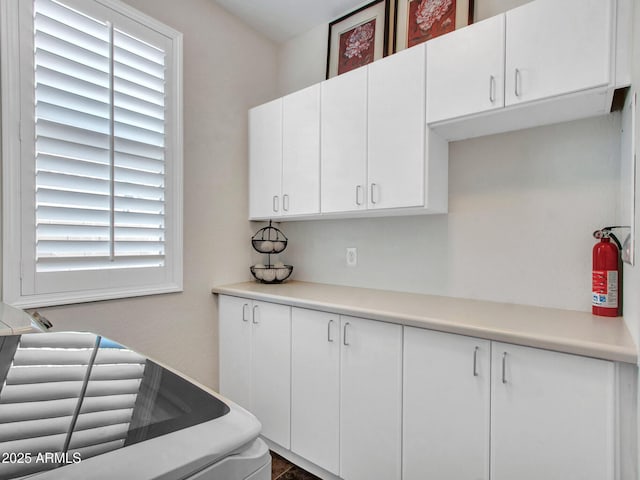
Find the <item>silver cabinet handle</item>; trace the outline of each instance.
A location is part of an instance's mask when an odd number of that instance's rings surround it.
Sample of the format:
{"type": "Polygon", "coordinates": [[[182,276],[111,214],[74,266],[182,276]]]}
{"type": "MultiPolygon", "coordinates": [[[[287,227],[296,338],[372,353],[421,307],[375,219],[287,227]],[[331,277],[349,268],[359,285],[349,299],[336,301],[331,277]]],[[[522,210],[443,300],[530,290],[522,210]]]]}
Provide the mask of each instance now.
{"type": "Polygon", "coordinates": [[[334,340],[332,337],[331,332],[331,327],[334,322],[334,320],[329,320],[327,330],[327,341],[331,343],[335,341],[334,340]]]}
{"type": "Polygon", "coordinates": [[[273,196],[272,204],[272,208],[274,212],[278,212],[279,210],[279,197],[276,195],[273,196]]]}
{"type": "Polygon", "coordinates": [[[492,75],[490,75],[489,90],[489,97],[490,103],[494,103],[495,101],[495,77],[492,75]]]}
{"type": "Polygon", "coordinates": [[[243,305],[242,314],[242,319],[244,322],[248,322],[249,321],[248,314],[247,315],[249,304],[244,303],[246,304],[243,305]]]}
{"type": "Polygon", "coordinates": [[[476,377],[478,376],[477,365],[477,356],[479,349],[479,348],[477,345],[474,350],[473,359],[473,376],[476,377]]]}
{"type": "Polygon", "coordinates": [[[289,210],[289,196],[290,195],[286,194],[284,195],[283,196],[283,211],[288,212],[289,210]]]}
{"type": "Polygon", "coordinates": [[[351,344],[348,342],[347,333],[347,328],[350,324],[351,323],[347,322],[344,324],[343,335],[343,343],[345,346],[349,346],[351,344]]]}
{"type": "Polygon", "coordinates": [[[506,362],[507,352],[503,352],[502,359],[502,383],[505,384],[507,383],[506,374],[506,362]]]}
{"type": "Polygon", "coordinates": [[[259,323],[257,314],[259,313],[258,309],[258,305],[254,305],[252,311],[253,322],[254,324],[258,324],[259,323]]]}
{"type": "Polygon", "coordinates": [[[370,191],[371,201],[372,204],[376,204],[377,202],[375,199],[375,195],[374,193],[377,188],[377,184],[376,183],[372,183],[370,187],[370,191]]]}
{"type": "Polygon", "coordinates": [[[356,188],[356,204],[357,206],[361,206],[362,204],[361,199],[360,201],[362,187],[361,185],[357,185],[356,188]]]}
{"type": "Polygon", "coordinates": [[[519,97],[521,93],[519,87],[520,80],[521,76],[520,70],[517,68],[515,69],[514,80],[514,92],[516,97],[519,97]]]}

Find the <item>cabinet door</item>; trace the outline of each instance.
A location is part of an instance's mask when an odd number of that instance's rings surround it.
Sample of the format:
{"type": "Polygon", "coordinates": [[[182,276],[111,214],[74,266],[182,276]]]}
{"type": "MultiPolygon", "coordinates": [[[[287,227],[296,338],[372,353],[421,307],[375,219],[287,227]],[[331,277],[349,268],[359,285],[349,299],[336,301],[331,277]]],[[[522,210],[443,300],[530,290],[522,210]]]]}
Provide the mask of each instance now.
{"type": "Polygon", "coordinates": [[[339,397],[340,359],[339,316],[300,308],[292,308],[292,388],[291,421],[291,451],[335,474],[339,474],[339,397]]]}
{"type": "Polygon", "coordinates": [[[282,99],[278,99],[254,108],[249,111],[249,192],[250,218],[270,218],[280,215],[282,202],[281,193],[282,171],[282,99]]]}
{"type": "Polygon", "coordinates": [[[425,127],[425,45],[421,44],[368,65],[368,182],[369,208],[373,209],[420,206],[424,205],[425,127]]]}
{"type": "Polygon", "coordinates": [[[219,300],[219,383],[220,393],[247,409],[251,411],[251,321],[250,323],[252,301],[240,298],[220,295],[219,300]]]}
{"type": "Polygon", "coordinates": [[[290,307],[262,302],[254,302],[252,342],[253,351],[252,362],[252,411],[262,424],[262,435],[285,448],[290,448],[290,370],[291,362],[290,358],[291,338],[290,307]]]}
{"type": "Polygon", "coordinates": [[[434,478],[440,480],[458,480],[462,479],[489,480],[490,376],[490,341],[409,327],[405,327],[404,333],[403,408],[403,480],[420,480],[434,478]]]}
{"type": "Polygon", "coordinates": [[[367,191],[366,177],[367,121],[367,68],[360,68],[321,83],[321,204],[322,212],[341,212],[366,209],[367,191]]]}
{"type": "Polygon", "coordinates": [[[341,461],[340,476],[346,480],[369,480],[374,479],[399,480],[401,474],[402,340],[402,327],[398,325],[350,317],[341,317],[342,335],[341,362],[341,404],[340,427],[341,461]]]}
{"type": "Polygon", "coordinates": [[[539,99],[605,85],[610,83],[612,31],[614,4],[613,0],[538,0],[506,12],[506,50],[505,93],[507,105],[539,99]]]}
{"type": "Polygon", "coordinates": [[[565,480],[570,478],[585,480],[609,480],[614,478],[614,366],[612,362],[518,346],[496,343],[492,347],[492,378],[491,469],[493,480],[565,480]]]}
{"type": "Polygon", "coordinates": [[[319,213],[320,209],[320,85],[316,85],[283,97],[283,168],[282,172],[283,198],[282,211],[283,215],[293,215],[319,213]]]}
{"type": "Polygon", "coordinates": [[[427,98],[426,103],[427,123],[437,122],[476,113],[493,110],[504,106],[504,13],[440,37],[427,42],[427,98]]]}

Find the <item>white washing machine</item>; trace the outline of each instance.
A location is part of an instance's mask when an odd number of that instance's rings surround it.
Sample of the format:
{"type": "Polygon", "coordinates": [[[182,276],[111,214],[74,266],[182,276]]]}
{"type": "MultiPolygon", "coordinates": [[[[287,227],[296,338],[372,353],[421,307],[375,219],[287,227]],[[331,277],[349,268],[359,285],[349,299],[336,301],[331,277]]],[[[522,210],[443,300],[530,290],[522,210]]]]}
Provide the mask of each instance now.
{"type": "Polygon", "coordinates": [[[271,480],[271,458],[266,444],[258,437],[261,425],[252,414],[193,381],[133,351],[102,337],[89,333],[58,332],[3,336],[0,340],[0,480],[27,477],[39,480],[54,479],[108,479],[271,480]]]}

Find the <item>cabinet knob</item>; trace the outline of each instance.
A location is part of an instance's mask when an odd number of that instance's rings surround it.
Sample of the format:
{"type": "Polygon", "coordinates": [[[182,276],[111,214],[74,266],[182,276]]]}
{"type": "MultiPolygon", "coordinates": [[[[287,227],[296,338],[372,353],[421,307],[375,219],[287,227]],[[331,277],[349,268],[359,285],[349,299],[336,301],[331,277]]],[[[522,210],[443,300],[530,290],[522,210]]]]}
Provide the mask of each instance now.
{"type": "Polygon", "coordinates": [[[516,97],[520,97],[521,94],[519,86],[521,75],[520,71],[517,67],[515,70],[514,77],[514,92],[516,97]]]}
{"type": "Polygon", "coordinates": [[[362,201],[359,199],[361,198],[362,186],[360,185],[356,185],[356,204],[357,206],[361,206],[362,205],[362,201]]]}
{"type": "Polygon", "coordinates": [[[249,304],[245,304],[247,303],[243,304],[242,313],[242,320],[245,322],[249,322],[248,311],[249,304]]]}
{"type": "Polygon", "coordinates": [[[277,213],[279,210],[279,198],[276,194],[275,196],[274,194],[272,202],[272,207],[273,211],[277,213]]]}
{"type": "Polygon", "coordinates": [[[258,316],[259,312],[258,307],[258,305],[254,305],[252,311],[253,322],[254,324],[258,324],[259,323],[258,316]]]}
{"type": "Polygon", "coordinates": [[[283,211],[288,212],[289,210],[289,196],[288,194],[284,194],[283,197],[283,202],[282,208],[283,206],[283,211]]]}

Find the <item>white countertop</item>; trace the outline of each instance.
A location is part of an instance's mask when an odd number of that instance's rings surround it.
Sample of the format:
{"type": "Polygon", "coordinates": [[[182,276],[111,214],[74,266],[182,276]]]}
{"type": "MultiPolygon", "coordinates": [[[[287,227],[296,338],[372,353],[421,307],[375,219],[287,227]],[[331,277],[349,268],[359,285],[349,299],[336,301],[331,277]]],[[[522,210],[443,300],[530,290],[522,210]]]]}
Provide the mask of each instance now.
{"type": "Polygon", "coordinates": [[[249,282],[213,287],[212,293],[229,295],[365,318],[465,335],[633,364],[637,364],[637,350],[622,318],[611,318],[599,317],[583,312],[409,293],[293,281],[282,284],[264,284],[249,282]]]}

